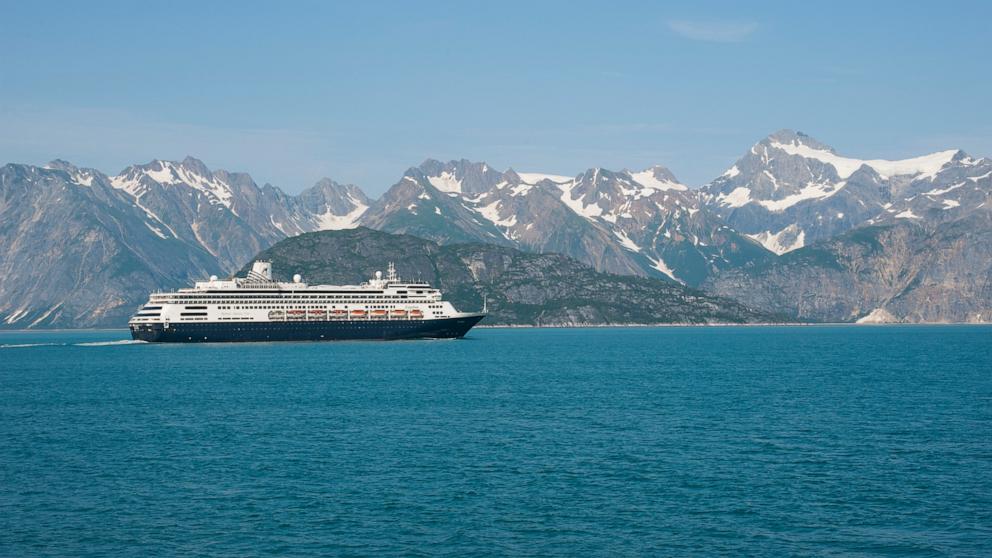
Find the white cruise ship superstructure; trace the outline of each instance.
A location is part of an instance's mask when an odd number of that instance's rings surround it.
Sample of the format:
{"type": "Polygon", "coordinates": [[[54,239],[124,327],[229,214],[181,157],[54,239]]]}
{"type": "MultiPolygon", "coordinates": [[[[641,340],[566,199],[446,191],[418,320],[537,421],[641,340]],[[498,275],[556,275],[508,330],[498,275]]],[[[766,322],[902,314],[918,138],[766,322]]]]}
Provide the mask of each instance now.
{"type": "Polygon", "coordinates": [[[443,300],[440,291],[423,282],[403,282],[390,263],[386,277],[377,271],[372,279],[359,285],[307,285],[298,274],[292,282],[273,281],[270,261],[255,261],[246,277],[221,280],[214,276],[207,281],[199,281],[191,288],[151,294],[149,300],[128,322],[134,339],[156,342],[210,342],[369,339],[461,338],[484,317],[484,313],[459,312],[448,302],[443,300]]]}

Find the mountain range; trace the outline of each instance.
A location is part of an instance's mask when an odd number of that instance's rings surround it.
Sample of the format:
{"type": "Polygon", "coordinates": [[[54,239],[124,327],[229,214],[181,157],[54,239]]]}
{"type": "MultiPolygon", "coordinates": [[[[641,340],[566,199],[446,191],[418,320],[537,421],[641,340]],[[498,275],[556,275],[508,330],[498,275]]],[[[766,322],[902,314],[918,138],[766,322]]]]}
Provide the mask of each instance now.
{"type": "Polygon", "coordinates": [[[429,160],[409,170],[377,200],[371,200],[359,187],[324,179],[295,196],[268,184],[260,186],[247,174],[210,169],[194,158],[130,166],[113,176],[58,160],[43,166],[8,164],[0,169],[0,323],[3,327],[50,327],[120,325],[150,289],[179,287],[198,277],[229,274],[281,239],[313,231],[364,227],[421,237],[441,244],[482,243],[536,253],[561,253],[601,272],[661,279],[735,298],[750,306],[807,321],[988,321],[990,305],[989,222],[992,163],[953,149],[899,161],[849,159],[805,134],[783,129],[754,144],[728,171],[700,189],[690,189],[662,165],[640,170],[589,169],[574,176],[497,170],[482,162],[429,160]]]}

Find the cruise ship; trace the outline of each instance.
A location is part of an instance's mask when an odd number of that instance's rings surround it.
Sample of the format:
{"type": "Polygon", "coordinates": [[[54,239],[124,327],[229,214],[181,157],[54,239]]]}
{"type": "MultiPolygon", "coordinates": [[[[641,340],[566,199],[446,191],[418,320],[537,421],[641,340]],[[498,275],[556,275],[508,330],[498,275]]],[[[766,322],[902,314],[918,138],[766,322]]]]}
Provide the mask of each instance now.
{"type": "Polygon", "coordinates": [[[255,261],[246,277],[220,280],[214,275],[207,281],[196,281],[194,287],[151,294],[149,299],[128,322],[133,339],[154,342],[215,342],[421,339],[426,338],[461,338],[486,315],[485,311],[478,313],[459,312],[448,302],[443,300],[440,291],[423,282],[407,282],[400,280],[391,262],[385,278],[380,270],[368,282],[350,286],[309,285],[297,274],[290,283],[273,281],[270,261],[255,261]]]}

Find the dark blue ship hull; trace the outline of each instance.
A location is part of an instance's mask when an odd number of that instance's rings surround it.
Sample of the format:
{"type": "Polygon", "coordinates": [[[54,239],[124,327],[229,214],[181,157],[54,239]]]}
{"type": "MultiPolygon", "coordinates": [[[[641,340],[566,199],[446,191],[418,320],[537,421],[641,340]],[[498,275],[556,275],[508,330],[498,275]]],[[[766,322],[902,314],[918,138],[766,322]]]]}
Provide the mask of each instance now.
{"type": "Polygon", "coordinates": [[[191,322],[171,323],[166,326],[159,323],[131,325],[132,339],[153,342],[191,343],[196,342],[254,342],[279,341],[366,340],[431,339],[461,338],[483,318],[485,314],[471,314],[466,316],[438,319],[311,321],[242,322],[191,322]]]}

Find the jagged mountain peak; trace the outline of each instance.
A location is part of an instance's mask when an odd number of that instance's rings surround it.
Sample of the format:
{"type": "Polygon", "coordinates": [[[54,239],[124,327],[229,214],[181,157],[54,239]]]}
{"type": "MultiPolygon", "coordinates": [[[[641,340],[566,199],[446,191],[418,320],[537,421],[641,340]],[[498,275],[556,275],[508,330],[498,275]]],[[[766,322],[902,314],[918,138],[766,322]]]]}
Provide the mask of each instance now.
{"type": "Polygon", "coordinates": [[[451,160],[446,163],[433,159],[427,159],[418,168],[432,185],[439,190],[448,193],[455,193],[478,194],[489,190],[503,179],[503,173],[491,167],[485,162],[473,162],[463,158],[459,160],[451,160]]]}
{"type": "Polygon", "coordinates": [[[71,171],[79,170],[77,166],[70,162],[62,159],[57,158],[49,162],[42,167],[48,169],[71,171]]]}
{"type": "Polygon", "coordinates": [[[64,172],[68,177],[70,182],[80,186],[84,186],[89,187],[93,185],[94,178],[98,178],[102,180],[106,178],[102,173],[94,169],[78,167],[72,163],[61,159],[54,159],[40,168],[47,170],[64,172]]]}
{"type": "Polygon", "coordinates": [[[664,166],[656,165],[640,171],[626,171],[634,180],[646,187],[659,190],[678,190],[685,191],[689,189],[686,185],[680,183],[672,171],[664,166]]]}
{"type": "Polygon", "coordinates": [[[302,192],[301,196],[309,192],[321,191],[322,192],[331,192],[352,194],[358,196],[363,201],[368,201],[367,195],[356,185],[350,183],[344,184],[337,182],[329,177],[323,177],[317,181],[314,185],[302,192]]]}
{"type": "Polygon", "coordinates": [[[830,146],[821,142],[814,138],[802,132],[789,129],[781,129],[769,135],[758,144],[769,145],[780,144],[798,146],[802,145],[813,149],[827,151],[834,153],[834,149],[830,146]]]}
{"type": "Polygon", "coordinates": [[[974,160],[959,150],[947,150],[911,158],[897,160],[852,158],[839,154],[831,147],[801,132],[781,129],[757,143],[727,171],[700,191],[703,202],[736,229],[759,241],[777,253],[793,250],[811,242],[823,240],[865,223],[903,197],[903,190],[926,191],[933,189],[929,184],[944,183],[954,175],[965,177],[974,160]]]}
{"type": "Polygon", "coordinates": [[[177,164],[182,167],[203,176],[208,176],[212,174],[211,170],[200,160],[191,156],[187,155],[182,161],[177,164]]]}
{"type": "Polygon", "coordinates": [[[639,171],[634,171],[629,169],[625,169],[625,172],[632,175],[637,174],[648,173],[652,176],[660,180],[664,180],[674,182],[678,182],[678,180],[672,171],[663,165],[654,165],[639,171]]]}

